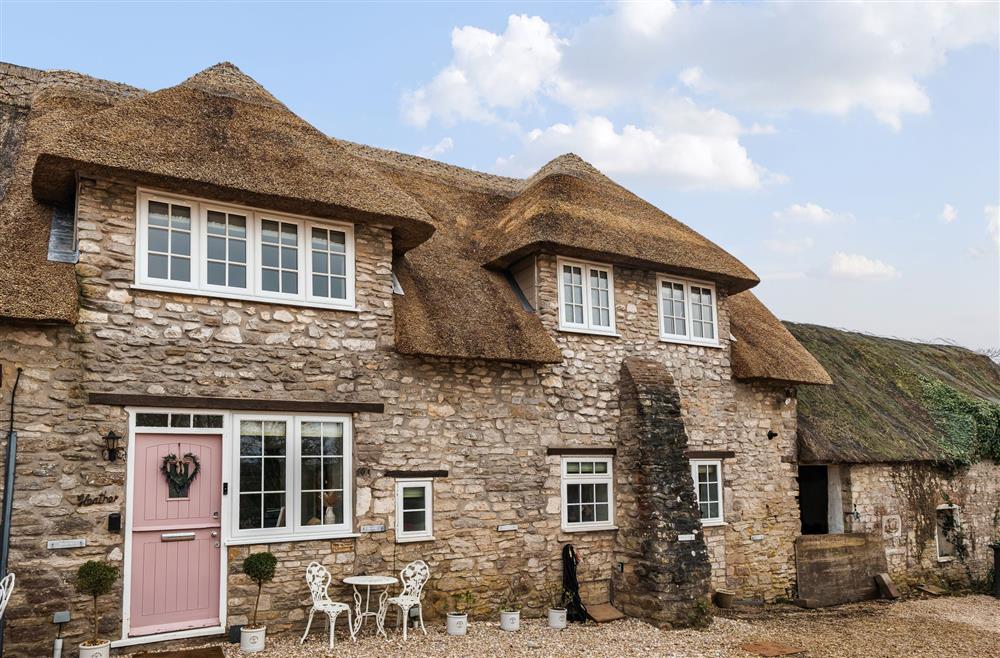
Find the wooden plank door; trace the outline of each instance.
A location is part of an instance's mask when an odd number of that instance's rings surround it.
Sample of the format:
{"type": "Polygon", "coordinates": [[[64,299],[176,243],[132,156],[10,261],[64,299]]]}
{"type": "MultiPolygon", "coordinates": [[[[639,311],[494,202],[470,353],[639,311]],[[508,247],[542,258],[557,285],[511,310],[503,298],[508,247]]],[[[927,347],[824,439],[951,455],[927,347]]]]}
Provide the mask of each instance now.
{"type": "MultiPolygon", "coordinates": [[[[222,437],[209,435],[137,434],[134,445],[134,470],[131,487],[133,499],[129,620],[129,636],[136,636],[216,626],[220,624],[220,600],[222,437]],[[165,475],[161,470],[164,457],[171,454],[182,460],[189,454],[196,456],[201,470],[191,482],[186,497],[177,491],[171,492],[165,475]]],[[[189,469],[193,469],[193,461],[188,459],[189,469]]]]}

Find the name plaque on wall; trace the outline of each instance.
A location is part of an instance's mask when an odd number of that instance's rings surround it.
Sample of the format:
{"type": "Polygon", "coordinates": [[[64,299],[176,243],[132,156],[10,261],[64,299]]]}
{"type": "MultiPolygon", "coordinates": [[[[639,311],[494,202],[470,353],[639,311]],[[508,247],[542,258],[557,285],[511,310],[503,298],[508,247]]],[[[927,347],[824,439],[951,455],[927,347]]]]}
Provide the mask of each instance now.
{"type": "Polygon", "coordinates": [[[82,538],[76,539],[52,540],[47,540],[47,549],[59,549],[78,548],[86,546],[86,539],[82,538]]]}
{"type": "Polygon", "coordinates": [[[504,524],[497,526],[497,531],[501,532],[505,532],[514,531],[518,529],[518,524],[504,524]]]}
{"type": "Polygon", "coordinates": [[[695,541],[695,534],[679,534],[677,538],[679,541],[684,542],[695,541]]]}
{"type": "Polygon", "coordinates": [[[385,524],[373,524],[371,525],[363,525],[359,528],[361,533],[370,533],[385,532],[385,524]]]}

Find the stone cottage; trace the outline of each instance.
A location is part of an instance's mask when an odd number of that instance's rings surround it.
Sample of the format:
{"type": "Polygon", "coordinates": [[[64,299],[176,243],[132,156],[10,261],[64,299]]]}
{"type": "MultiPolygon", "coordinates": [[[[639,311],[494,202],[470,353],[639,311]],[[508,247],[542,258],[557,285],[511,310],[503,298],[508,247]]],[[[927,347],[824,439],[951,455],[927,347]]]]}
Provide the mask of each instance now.
{"type": "Polygon", "coordinates": [[[820,362],[835,381],[832,386],[803,388],[798,400],[799,478],[803,536],[798,539],[799,595],[815,602],[834,603],[876,595],[872,573],[886,571],[903,588],[919,583],[948,586],[985,585],[993,560],[992,544],[1000,541],[1000,366],[989,358],[956,346],[914,343],[810,325],[787,323],[788,329],[820,362]],[[834,581],[855,584],[842,588],[828,585],[834,581]],[[819,571],[811,569],[814,555],[822,565],[819,571]],[[843,569],[837,578],[825,570],[843,569]]]}
{"type": "Polygon", "coordinates": [[[735,257],[571,155],[560,156],[526,180],[506,178],[330,138],[306,123],[233,65],[220,63],[171,88],[150,92],[69,72],[46,72],[9,65],[0,68],[0,357],[3,415],[18,435],[10,565],[20,583],[6,615],[9,655],[41,655],[50,651],[53,610],[71,609],[70,642],[84,631],[84,599],[72,593],[76,568],[90,558],[120,565],[123,580],[105,602],[101,631],[119,646],[218,634],[247,620],[251,589],[239,566],[248,552],[269,549],[280,559],[276,581],[266,589],[262,615],[272,631],[302,631],[307,595],[303,569],[314,558],[328,565],[337,583],[350,574],[392,573],[417,557],[429,562],[428,614],[442,614],[453,592],[477,592],[476,614],[494,614],[496,594],[512,586],[530,614],[548,606],[544,591],[561,578],[560,548],[572,542],[580,553],[583,595],[663,626],[687,623],[711,587],[769,600],[791,595],[795,586],[794,542],[800,527],[796,477],[796,403],[799,384],[829,384],[827,373],[750,291],[759,279],[735,257]],[[169,485],[163,470],[199,471],[192,480],[169,485]],[[23,368],[11,420],[6,416],[17,368],[23,368]]]}

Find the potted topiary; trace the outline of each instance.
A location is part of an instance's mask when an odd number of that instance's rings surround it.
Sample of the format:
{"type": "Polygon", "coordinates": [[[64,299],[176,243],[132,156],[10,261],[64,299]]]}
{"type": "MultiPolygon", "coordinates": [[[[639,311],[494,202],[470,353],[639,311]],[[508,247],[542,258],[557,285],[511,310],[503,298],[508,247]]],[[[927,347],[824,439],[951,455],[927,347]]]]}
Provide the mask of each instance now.
{"type": "Polygon", "coordinates": [[[80,644],[79,651],[80,658],[108,658],[110,650],[110,641],[98,638],[99,629],[98,596],[109,593],[117,579],[119,573],[118,568],[108,563],[91,560],[81,565],[77,573],[76,592],[92,597],[93,601],[93,631],[90,639],[80,644]]]}
{"type": "Polygon", "coordinates": [[[263,584],[272,580],[274,576],[277,563],[276,557],[271,552],[262,552],[248,555],[243,562],[243,572],[258,586],[255,603],[250,625],[244,625],[241,629],[240,649],[245,652],[259,652],[264,650],[266,626],[257,624],[257,615],[263,584]]]}
{"type": "Polygon", "coordinates": [[[466,635],[468,612],[474,603],[475,597],[471,591],[465,590],[452,596],[454,610],[447,613],[447,632],[449,635],[458,636],[466,635]]]}
{"type": "Polygon", "coordinates": [[[548,611],[548,623],[550,628],[561,630],[566,628],[567,624],[567,611],[566,607],[567,601],[571,599],[572,594],[564,589],[561,580],[553,583],[549,589],[550,598],[552,605],[548,611]]]}
{"type": "Polygon", "coordinates": [[[500,626],[502,630],[514,632],[519,630],[520,622],[520,604],[511,586],[501,598],[499,603],[500,617],[500,626]]]}

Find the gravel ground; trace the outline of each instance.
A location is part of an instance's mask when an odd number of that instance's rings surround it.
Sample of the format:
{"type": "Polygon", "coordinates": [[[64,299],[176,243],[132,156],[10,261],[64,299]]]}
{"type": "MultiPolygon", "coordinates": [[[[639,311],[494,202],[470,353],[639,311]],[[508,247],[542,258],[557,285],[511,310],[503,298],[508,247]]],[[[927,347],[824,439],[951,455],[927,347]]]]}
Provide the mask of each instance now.
{"type": "MultiPolygon", "coordinates": [[[[791,606],[739,606],[716,618],[708,631],[661,631],[633,619],[601,625],[575,625],[561,632],[548,629],[543,620],[524,620],[519,633],[503,633],[494,622],[469,623],[469,634],[464,637],[447,637],[441,622],[429,623],[427,637],[416,631],[405,644],[391,631],[389,642],[371,637],[373,626],[369,623],[356,644],[339,637],[334,652],[327,653],[325,635],[316,627],[304,646],[290,635],[267,639],[268,649],[260,658],[297,658],[331,656],[350,658],[393,657],[417,658],[428,657],[472,658],[530,656],[539,658],[600,657],[665,657],[748,658],[755,656],[738,648],[748,642],[773,641],[803,649],[797,656],[843,658],[945,657],[950,658],[1000,657],[1000,601],[986,595],[911,600],[900,602],[871,602],[808,611],[791,606]]],[[[227,658],[243,657],[236,644],[223,646],[227,658]]]]}

